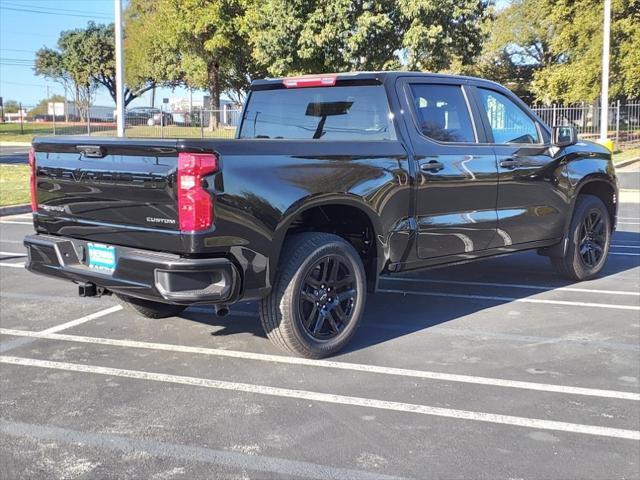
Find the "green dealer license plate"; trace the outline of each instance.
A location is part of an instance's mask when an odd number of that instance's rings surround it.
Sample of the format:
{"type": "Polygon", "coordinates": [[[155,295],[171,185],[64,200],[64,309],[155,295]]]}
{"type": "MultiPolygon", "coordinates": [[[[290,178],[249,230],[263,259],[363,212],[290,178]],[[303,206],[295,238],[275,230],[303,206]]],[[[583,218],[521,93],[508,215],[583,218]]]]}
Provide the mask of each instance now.
{"type": "Polygon", "coordinates": [[[88,243],[88,261],[89,267],[109,273],[112,273],[116,267],[116,256],[114,247],[100,244],[88,243]]]}

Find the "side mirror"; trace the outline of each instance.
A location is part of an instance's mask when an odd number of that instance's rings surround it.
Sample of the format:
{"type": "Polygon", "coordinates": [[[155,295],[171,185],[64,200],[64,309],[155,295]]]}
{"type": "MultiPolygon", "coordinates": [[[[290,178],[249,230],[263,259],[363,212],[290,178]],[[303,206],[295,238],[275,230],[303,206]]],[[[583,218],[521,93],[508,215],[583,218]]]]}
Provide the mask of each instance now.
{"type": "Polygon", "coordinates": [[[555,126],[552,130],[552,144],[559,147],[563,147],[575,144],[578,138],[577,129],[573,126],[555,126]]]}

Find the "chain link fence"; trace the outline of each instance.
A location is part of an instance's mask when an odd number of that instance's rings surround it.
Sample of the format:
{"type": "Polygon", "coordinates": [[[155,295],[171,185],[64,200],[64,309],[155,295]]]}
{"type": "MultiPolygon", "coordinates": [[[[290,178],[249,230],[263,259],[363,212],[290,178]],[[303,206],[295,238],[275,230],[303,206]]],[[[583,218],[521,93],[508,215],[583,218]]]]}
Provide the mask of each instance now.
{"type": "MultiPolygon", "coordinates": [[[[169,138],[233,138],[240,119],[240,110],[227,108],[215,110],[194,109],[190,112],[173,112],[151,107],[136,107],[125,111],[125,136],[130,137],[169,138]]],[[[0,140],[8,140],[41,136],[68,135],[117,136],[115,113],[112,108],[98,107],[91,107],[89,115],[80,115],[73,113],[65,115],[53,115],[35,112],[35,107],[20,104],[19,112],[4,114],[4,123],[0,123],[0,140]]]]}

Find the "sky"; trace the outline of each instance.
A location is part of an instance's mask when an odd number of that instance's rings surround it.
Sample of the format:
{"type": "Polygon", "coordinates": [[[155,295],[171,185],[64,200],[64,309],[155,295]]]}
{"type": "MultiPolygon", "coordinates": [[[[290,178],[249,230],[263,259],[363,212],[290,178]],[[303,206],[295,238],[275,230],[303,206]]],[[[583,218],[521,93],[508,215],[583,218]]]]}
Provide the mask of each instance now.
{"type": "MultiPolygon", "coordinates": [[[[85,27],[88,21],[93,20],[99,23],[111,23],[114,17],[114,0],[0,0],[0,95],[6,100],[12,99],[29,106],[34,106],[41,100],[47,97],[47,86],[50,94],[64,94],[63,87],[54,82],[35,75],[33,71],[33,62],[36,50],[44,46],[55,48],[61,31],[85,27]]],[[[99,88],[96,94],[94,105],[114,106],[114,102],[104,88],[99,88]]],[[[188,97],[186,89],[179,88],[174,92],[168,89],[159,89],[156,93],[156,99],[179,96],[188,97]]],[[[129,106],[150,105],[150,91],[141,98],[134,100],[129,106]]],[[[496,0],[499,8],[508,4],[508,0],[496,0]]],[[[194,92],[194,99],[203,97],[203,92],[194,92]]]]}
{"type": "MultiPolygon", "coordinates": [[[[37,50],[44,46],[55,48],[61,31],[86,27],[87,22],[92,20],[98,23],[112,23],[114,16],[114,0],[0,0],[0,95],[5,101],[11,99],[32,107],[47,96],[47,85],[50,95],[65,93],[61,85],[33,74],[33,61],[37,50]]],[[[93,103],[97,105],[115,106],[105,88],[99,88],[93,103]]],[[[161,89],[156,92],[156,101],[164,97],[189,96],[185,89],[177,89],[174,94],[170,89],[161,89]]],[[[130,106],[150,104],[150,93],[133,101],[130,106]]],[[[194,92],[194,99],[204,94],[194,92]]]]}

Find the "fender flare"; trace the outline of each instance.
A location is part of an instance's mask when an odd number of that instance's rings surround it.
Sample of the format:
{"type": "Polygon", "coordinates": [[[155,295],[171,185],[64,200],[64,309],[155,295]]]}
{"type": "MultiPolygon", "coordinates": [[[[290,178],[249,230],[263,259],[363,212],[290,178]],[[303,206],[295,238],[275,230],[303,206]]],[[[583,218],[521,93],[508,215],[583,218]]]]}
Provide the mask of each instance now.
{"type": "Polygon", "coordinates": [[[273,234],[273,252],[269,259],[270,269],[270,282],[272,285],[274,279],[277,267],[287,233],[294,220],[301,214],[308,210],[318,207],[333,205],[339,205],[353,207],[365,214],[369,220],[373,228],[376,248],[376,273],[375,283],[377,286],[377,278],[384,262],[384,256],[379,253],[381,247],[378,243],[378,238],[382,233],[382,227],[379,216],[363,198],[349,193],[333,193],[329,194],[311,195],[300,199],[288,207],[281,217],[273,234]]]}
{"type": "MultiPolygon", "coordinates": [[[[570,210],[571,214],[565,224],[565,231],[567,230],[571,223],[576,201],[582,189],[588,184],[597,182],[608,184],[612,189],[616,197],[615,205],[617,213],[618,198],[617,200],[618,193],[618,189],[616,180],[607,174],[601,173],[591,173],[580,179],[580,180],[571,191],[571,199],[570,210]]],[[[614,226],[614,222],[612,222],[612,226],[614,226]]]]}
{"type": "MultiPolygon", "coordinates": [[[[617,182],[610,176],[603,173],[591,173],[581,178],[575,186],[570,191],[570,202],[568,210],[569,214],[565,221],[562,240],[557,244],[540,250],[546,255],[556,257],[561,257],[565,255],[568,243],[568,235],[570,226],[573,219],[573,215],[578,197],[585,185],[596,182],[605,183],[609,185],[617,196],[617,182]]],[[[612,222],[612,226],[615,226],[615,222],[612,222]]],[[[616,213],[617,211],[617,200],[616,202],[616,213]]]]}

